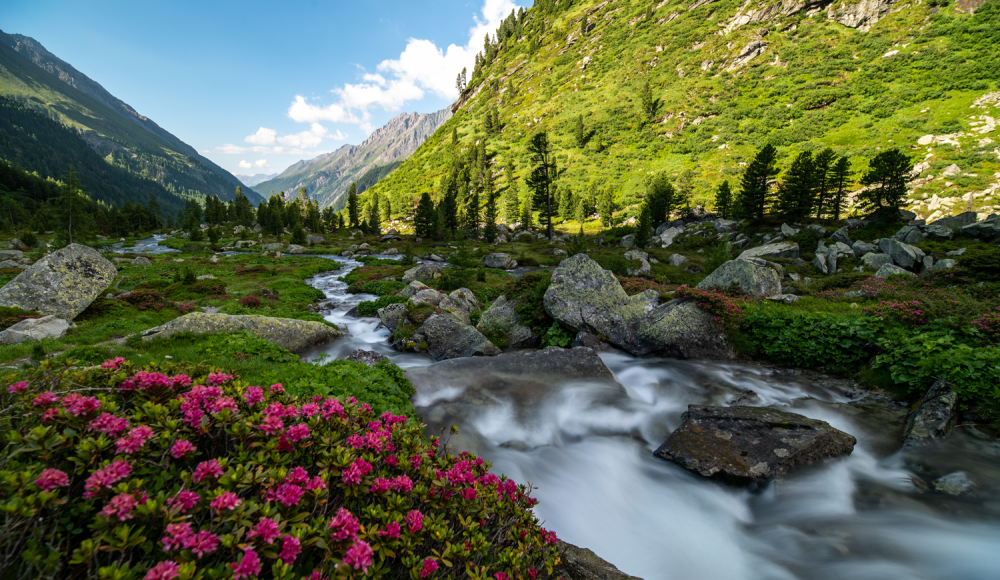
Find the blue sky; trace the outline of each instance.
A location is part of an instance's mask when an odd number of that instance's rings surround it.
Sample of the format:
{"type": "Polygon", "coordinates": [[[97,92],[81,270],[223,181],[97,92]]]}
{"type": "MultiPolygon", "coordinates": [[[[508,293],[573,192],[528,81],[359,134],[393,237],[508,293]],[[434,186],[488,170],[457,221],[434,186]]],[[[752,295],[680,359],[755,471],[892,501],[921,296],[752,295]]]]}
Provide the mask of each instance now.
{"type": "Polygon", "coordinates": [[[487,29],[491,34],[517,4],[514,0],[394,0],[250,2],[188,1],[160,2],[17,0],[3,8],[0,30],[30,36],[127,103],[228,170],[240,174],[277,173],[296,161],[363,141],[371,131],[401,112],[433,112],[450,104],[457,95],[453,81],[463,66],[471,68],[487,29]]]}

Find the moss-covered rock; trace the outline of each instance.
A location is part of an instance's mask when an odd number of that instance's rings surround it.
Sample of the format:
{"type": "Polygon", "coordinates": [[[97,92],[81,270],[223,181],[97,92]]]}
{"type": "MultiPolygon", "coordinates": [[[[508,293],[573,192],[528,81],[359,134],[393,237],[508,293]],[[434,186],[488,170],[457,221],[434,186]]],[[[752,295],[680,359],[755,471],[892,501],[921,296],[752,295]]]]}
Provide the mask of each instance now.
{"type": "Polygon", "coordinates": [[[473,356],[496,356],[502,353],[500,349],[489,341],[486,337],[473,327],[461,324],[449,318],[439,315],[433,315],[424,322],[422,326],[416,330],[404,347],[412,350],[425,351],[436,361],[473,356]]]}
{"type": "Polygon", "coordinates": [[[144,339],[164,338],[180,332],[191,332],[195,334],[229,333],[243,330],[271,343],[293,352],[300,351],[310,346],[338,338],[342,336],[342,332],[335,328],[319,322],[251,315],[232,315],[195,312],[180,317],[160,326],[143,332],[144,339]]]}
{"type": "Polygon", "coordinates": [[[72,320],[85,309],[103,292],[108,288],[117,276],[117,271],[113,264],[94,249],[77,244],[71,244],[37,261],[0,290],[0,306],[8,306],[37,311],[46,315],[55,315],[66,320],[72,320]]]}
{"type": "Polygon", "coordinates": [[[700,282],[697,287],[703,289],[713,288],[728,289],[734,286],[738,286],[745,292],[753,296],[767,296],[781,293],[781,276],[762,259],[750,257],[741,257],[724,263],[700,282]]]}
{"type": "Polygon", "coordinates": [[[500,296],[482,315],[477,326],[478,330],[488,337],[503,336],[507,346],[511,348],[524,348],[537,346],[538,337],[532,335],[531,329],[522,324],[513,303],[508,302],[505,296],[500,296]]]}

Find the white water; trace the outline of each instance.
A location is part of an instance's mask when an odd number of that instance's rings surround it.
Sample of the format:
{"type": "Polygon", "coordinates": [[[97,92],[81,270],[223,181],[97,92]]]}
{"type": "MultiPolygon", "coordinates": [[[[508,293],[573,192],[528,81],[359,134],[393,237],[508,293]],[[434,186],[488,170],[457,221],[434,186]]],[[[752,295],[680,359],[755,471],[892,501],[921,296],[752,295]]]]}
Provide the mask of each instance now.
{"type": "MultiPolygon", "coordinates": [[[[647,580],[782,580],[789,579],[914,580],[933,579],[994,580],[1000,577],[1000,502],[995,487],[966,500],[916,494],[894,436],[880,423],[843,411],[849,398],[841,384],[747,365],[637,358],[621,354],[601,355],[620,385],[591,381],[564,383],[549,377],[529,389],[497,388],[481,375],[450,379],[436,375],[425,356],[395,352],[385,342],[389,334],[375,319],[346,318],[343,312],[371,295],[346,295],[344,284],[327,275],[312,282],[340,304],[326,319],[347,327],[352,335],[308,356],[342,358],[357,348],[378,351],[409,370],[418,391],[413,403],[433,434],[454,423],[461,432],[449,441],[454,451],[470,450],[493,462],[493,471],[533,485],[540,502],[535,513],[567,542],[589,548],[624,571],[647,580]],[[678,424],[688,404],[722,404],[748,388],[758,393],[760,405],[792,407],[796,412],[827,421],[859,438],[853,455],[796,473],[759,491],[740,490],[704,480],[651,453],[678,424]]],[[[960,468],[996,485],[1000,447],[994,440],[970,448],[968,440],[953,436],[956,442],[940,456],[923,458],[947,471],[960,468]]],[[[355,261],[333,258],[353,268],[355,261]]]]}

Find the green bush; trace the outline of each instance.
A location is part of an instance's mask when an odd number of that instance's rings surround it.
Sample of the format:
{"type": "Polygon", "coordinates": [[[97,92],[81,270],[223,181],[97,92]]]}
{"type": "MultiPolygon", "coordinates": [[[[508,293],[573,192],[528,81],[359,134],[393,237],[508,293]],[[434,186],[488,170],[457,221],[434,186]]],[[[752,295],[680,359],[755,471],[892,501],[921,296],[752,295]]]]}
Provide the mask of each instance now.
{"type": "Polygon", "coordinates": [[[504,291],[508,301],[516,304],[515,308],[522,323],[538,332],[548,329],[553,322],[544,309],[544,295],[551,282],[551,272],[545,271],[533,271],[526,274],[508,283],[504,291]]]}
{"type": "Polygon", "coordinates": [[[983,280],[996,281],[1000,275],[1000,249],[980,250],[973,250],[966,253],[959,257],[958,264],[968,275],[978,280],[983,280]]]}
{"type": "Polygon", "coordinates": [[[408,299],[400,296],[382,296],[376,300],[360,302],[357,307],[359,316],[372,317],[377,315],[377,311],[382,308],[391,304],[399,304],[406,303],[408,299]]]}
{"type": "Polygon", "coordinates": [[[570,347],[575,336],[564,330],[558,323],[554,322],[542,335],[541,340],[542,347],[555,346],[565,348],[570,347]]]}
{"type": "Polygon", "coordinates": [[[628,276],[628,262],[623,255],[614,253],[612,254],[602,254],[592,257],[602,268],[611,272],[617,276],[628,276]]]}
{"type": "Polygon", "coordinates": [[[358,282],[349,286],[348,293],[362,293],[373,294],[377,296],[384,297],[394,294],[408,285],[406,283],[388,280],[375,280],[366,282],[358,282]]]}
{"type": "Polygon", "coordinates": [[[732,244],[728,241],[721,241],[710,249],[707,256],[704,267],[704,275],[712,274],[711,273],[724,263],[732,259],[732,244]]]}

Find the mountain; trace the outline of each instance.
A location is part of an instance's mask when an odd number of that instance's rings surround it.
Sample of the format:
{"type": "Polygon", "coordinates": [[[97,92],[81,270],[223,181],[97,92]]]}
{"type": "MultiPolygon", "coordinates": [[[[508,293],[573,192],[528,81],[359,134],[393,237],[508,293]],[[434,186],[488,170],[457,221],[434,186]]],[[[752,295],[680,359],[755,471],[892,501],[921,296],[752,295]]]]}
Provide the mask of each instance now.
{"type": "Polygon", "coordinates": [[[408,157],[452,115],[450,108],[428,114],[408,113],[399,114],[373,133],[360,145],[345,145],[330,153],[308,160],[299,161],[286,169],[275,178],[256,185],[257,190],[266,196],[271,191],[284,191],[289,192],[305,187],[312,198],[317,200],[321,207],[333,206],[336,210],[342,209],[346,204],[345,194],[350,184],[359,180],[366,175],[370,178],[377,173],[383,173],[386,167],[408,157]]]}
{"type": "Polygon", "coordinates": [[[235,177],[244,185],[248,187],[253,187],[262,182],[272,179],[279,174],[275,173],[273,174],[262,174],[248,175],[234,174],[235,177]]]}
{"type": "MultiPolygon", "coordinates": [[[[0,93],[44,114],[79,132],[93,150],[109,163],[138,176],[152,179],[174,194],[202,196],[217,195],[224,200],[233,199],[237,185],[242,185],[236,177],[197,153],[194,149],[105,90],[102,86],[51,53],[31,37],[0,32],[0,93]]],[[[245,187],[244,192],[255,205],[261,198],[245,187]]]]}
{"type": "Polygon", "coordinates": [[[992,213],[1000,187],[1000,154],[996,118],[1000,115],[997,71],[1000,65],[1000,0],[934,0],[918,3],[899,0],[715,0],[669,0],[633,3],[624,0],[540,1],[506,20],[486,47],[448,122],[368,194],[387,195],[396,207],[410,207],[422,192],[438,193],[442,180],[483,140],[500,190],[523,191],[530,161],[527,150],[528,137],[545,128],[559,167],[558,187],[586,193],[611,185],[625,206],[637,201],[651,172],[690,182],[695,203],[711,204],[715,187],[725,179],[737,188],[744,167],[758,149],[769,142],[778,148],[780,169],[786,170],[796,153],[829,147],[850,158],[857,173],[878,151],[899,146],[916,164],[908,206],[923,217],[932,218],[972,209],[992,213]],[[582,120],[582,143],[577,138],[577,123],[582,120]]]}

